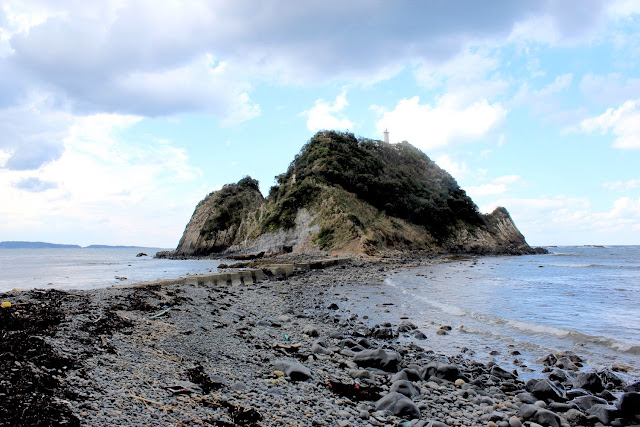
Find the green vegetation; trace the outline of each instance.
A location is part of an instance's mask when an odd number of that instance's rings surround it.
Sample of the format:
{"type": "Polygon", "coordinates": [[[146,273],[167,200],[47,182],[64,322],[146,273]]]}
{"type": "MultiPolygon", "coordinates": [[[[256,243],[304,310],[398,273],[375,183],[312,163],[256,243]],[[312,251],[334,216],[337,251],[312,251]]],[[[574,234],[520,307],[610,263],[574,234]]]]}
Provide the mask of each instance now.
{"type": "Polygon", "coordinates": [[[312,245],[324,250],[374,253],[381,248],[404,250],[422,250],[440,247],[461,230],[472,236],[478,229],[497,229],[493,219],[480,215],[476,206],[448,173],[440,168],[423,153],[408,143],[389,144],[364,138],[356,138],[353,134],[333,131],[322,131],[312,137],[289,166],[286,172],[276,177],[277,184],[271,188],[267,199],[262,199],[257,181],[247,177],[235,184],[226,185],[220,190],[209,195],[196,209],[205,215],[199,231],[200,246],[206,253],[223,251],[235,244],[257,238],[264,233],[295,228],[300,209],[306,209],[310,215],[301,218],[309,218],[319,231],[311,236],[312,245]]]}
{"type": "Polygon", "coordinates": [[[324,226],[316,236],[316,244],[322,249],[329,249],[333,246],[334,230],[333,228],[325,227],[324,226]]]}
{"type": "MultiPolygon", "coordinates": [[[[369,204],[387,215],[424,227],[426,231],[439,240],[446,238],[459,221],[472,225],[480,225],[484,222],[475,205],[451,176],[440,168],[419,150],[405,142],[393,145],[362,138],[356,138],[353,134],[333,131],[324,131],[316,134],[303,148],[291,164],[286,173],[276,177],[278,185],[272,187],[268,199],[271,208],[262,225],[265,231],[280,228],[293,228],[297,210],[304,206],[319,204],[320,188],[336,186],[354,194],[358,199],[369,204]]],[[[363,223],[356,215],[348,219],[357,227],[363,228],[363,223]]],[[[322,239],[322,244],[331,244],[330,240],[322,239]]]]}
{"type": "Polygon", "coordinates": [[[200,235],[206,240],[212,239],[216,232],[229,229],[233,226],[237,229],[242,221],[247,209],[254,205],[256,191],[259,195],[259,182],[249,177],[245,177],[235,184],[227,184],[222,189],[215,193],[216,201],[216,210],[212,216],[207,220],[200,231],[200,235]]]}

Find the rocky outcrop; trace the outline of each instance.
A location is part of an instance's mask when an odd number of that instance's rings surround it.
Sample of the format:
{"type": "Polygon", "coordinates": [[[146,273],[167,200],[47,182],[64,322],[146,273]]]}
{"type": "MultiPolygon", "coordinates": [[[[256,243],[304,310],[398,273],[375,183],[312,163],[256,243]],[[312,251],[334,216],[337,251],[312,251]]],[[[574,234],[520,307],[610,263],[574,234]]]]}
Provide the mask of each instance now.
{"type": "Polygon", "coordinates": [[[448,252],[453,252],[481,254],[529,254],[542,253],[547,252],[543,249],[530,247],[522,234],[517,228],[507,210],[503,207],[498,207],[490,214],[485,216],[485,227],[463,227],[456,229],[451,238],[447,240],[443,247],[448,252]]]}
{"type": "Polygon", "coordinates": [[[251,215],[255,213],[263,203],[264,199],[259,189],[258,182],[248,177],[236,183],[224,186],[221,190],[210,194],[198,204],[191,218],[175,251],[168,255],[177,257],[192,256],[204,256],[214,253],[225,251],[234,244],[246,233],[247,223],[251,221],[251,215]]]}
{"type": "Polygon", "coordinates": [[[319,231],[319,227],[315,222],[315,217],[311,215],[307,209],[302,208],[297,211],[293,229],[281,229],[274,231],[267,231],[260,234],[255,238],[245,235],[239,238],[243,233],[238,234],[235,242],[228,247],[228,252],[256,253],[263,252],[271,254],[275,253],[302,252],[308,251],[313,249],[312,237],[319,231]]]}
{"type": "Polygon", "coordinates": [[[260,192],[258,182],[248,177],[210,194],[198,204],[175,251],[157,255],[172,257],[204,256],[215,253],[236,254],[302,252],[361,253],[373,254],[384,250],[490,254],[522,254],[537,253],[527,244],[505,208],[499,208],[489,215],[480,214],[477,207],[451,175],[439,167],[423,153],[406,142],[395,144],[355,138],[352,134],[328,131],[318,133],[306,144],[285,173],[276,177],[277,185],[272,187],[266,200],[260,192]]]}

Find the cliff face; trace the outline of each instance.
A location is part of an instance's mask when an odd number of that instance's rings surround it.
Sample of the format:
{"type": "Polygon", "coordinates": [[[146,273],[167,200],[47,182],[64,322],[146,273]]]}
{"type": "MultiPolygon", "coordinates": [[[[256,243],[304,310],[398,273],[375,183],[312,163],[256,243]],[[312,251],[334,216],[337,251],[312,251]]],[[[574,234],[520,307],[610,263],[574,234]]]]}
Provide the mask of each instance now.
{"type": "Polygon", "coordinates": [[[221,190],[210,194],[198,204],[173,255],[178,256],[196,256],[225,251],[242,237],[244,233],[239,231],[247,227],[247,223],[251,221],[251,215],[255,213],[263,203],[264,199],[259,189],[258,182],[250,178],[244,178],[236,184],[225,185],[221,190]]]}
{"type": "Polygon", "coordinates": [[[213,253],[274,253],[291,252],[375,253],[382,250],[427,250],[483,254],[534,253],[514,224],[506,209],[499,208],[489,215],[479,214],[477,207],[449,174],[440,168],[423,153],[408,143],[392,144],[356,138],[351,134],[328,131],[318,133],[306,144],[285,173],[276,177],[277,182],[265,200],[260,193],[257,181],[247,178],[208,195],[197,207],[176,250],[168,255],[177,257],[207,255],[213,253]]]}
{"type": "Polygon", "coordinates": [[[485,216],[485,226],[476,228],[469,229],[464,227],[456,230],[443,246],[447,252],[455,252],[481,254],[525,254],[544,253],[544,250],[531,248],[526,242],[524,237],[517,228],[507,210],[503,207],[499,207],[490,214],[485,216]]]}

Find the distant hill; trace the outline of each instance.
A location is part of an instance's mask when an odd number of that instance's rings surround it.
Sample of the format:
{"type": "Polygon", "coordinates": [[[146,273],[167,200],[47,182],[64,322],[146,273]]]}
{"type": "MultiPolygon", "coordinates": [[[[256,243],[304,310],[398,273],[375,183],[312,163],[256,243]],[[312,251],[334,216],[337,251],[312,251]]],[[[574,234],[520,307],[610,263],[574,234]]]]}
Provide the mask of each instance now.
{"type": "Polygon", "coordinates": [[[390,250],[409,251],[423,250],[448,253],[515,254],[535,253],[515,226],[506,209],[498,208],[490,215],[483,215],[452,176],[438,166],[425,154],[407,142],[392,144],[356,137],[350,133],[322,130],[310,139],[284,173],[276,177],[277,185],[273,186],[265,199],[260,192],[258,182],[248,177],[210,194],[198,204],[175,251],[164,254],[170,257],[207,255],[213,253],[253,253],[314,252],[374,254],[390,250]]]}
{"type": "Polygon", "coordinates": [[[123,246],[115,245],[117,246],[107,245],[90,245],[85,247],[85,248],[90,249],[102,249],[115,248],[119,249],[134,248],[142,248],[138,246],[123,246]]]}
{"type": "MultiPolygon", "coordinates": [[[[66,249],[73,248],[80,249],[84,247],[78,245],[64,244],[58,244],[43,242],[12,241],[4,241],[0,243],[0,249],[41,249],[45,248],[50,249],[66,249]]],[[[137,246],[133,246],[89,245],[84,249],[100,249],[113,248],[117,249],[138,248],[144,248],[137,246]]]]}
{"type": "Polygon", "coordinates": [[[56,244],[44,242],[37,242],[15,241],[4,241],[0,243],[0,249],[31,249],[54,248],[59,249],[78,248],[82,247],[78,245],[60,244],[56,244]]]}

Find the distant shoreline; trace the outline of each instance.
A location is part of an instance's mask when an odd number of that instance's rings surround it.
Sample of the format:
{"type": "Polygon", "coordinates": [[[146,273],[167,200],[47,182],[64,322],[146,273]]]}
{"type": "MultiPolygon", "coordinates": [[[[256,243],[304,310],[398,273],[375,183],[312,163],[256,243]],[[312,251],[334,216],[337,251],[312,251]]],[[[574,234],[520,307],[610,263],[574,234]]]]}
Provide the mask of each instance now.
{"type": "Polygon", "coordinates": [[[111,249],[109,248],[117,249],[132,249],[136,248],[147,249],[153,249],[152,247],[140,246],[116,245],[105,245],[95,244],[86,246],[82,246],[73,244],[60,244],[45,242],[15,241],[2,241],[0,244],[0,249],[111,249]]]}

